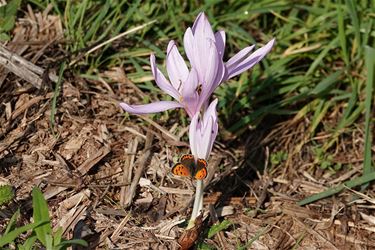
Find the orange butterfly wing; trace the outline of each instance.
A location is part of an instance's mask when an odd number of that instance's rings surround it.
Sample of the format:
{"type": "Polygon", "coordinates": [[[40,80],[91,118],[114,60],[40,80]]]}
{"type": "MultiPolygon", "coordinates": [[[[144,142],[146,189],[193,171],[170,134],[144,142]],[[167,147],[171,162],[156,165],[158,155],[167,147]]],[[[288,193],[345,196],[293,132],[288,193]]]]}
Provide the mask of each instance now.
{"type": "Polygon", "coordinates": [[[207,162],[203,159],[199,159],[197,160],[197,164],[195,164],[195,160],[193,155],[189,154],[187,154],[182,156],[180,160],[181,162],[174,165],[171,171],[175,175],[187,177],[188,176],[194,176],[194,178],[198,180],[202,180],[206,178],[207,174],[207,162]]]}
{"type": "Polygon", "coordinates": [[[197,166],[196,171],[194,175],[195,179],[200,180],[201,180],[205,179],[208,173],[207,168],[207,162],[203,159],[198,159],[197,164],[197,166]]]}
{"type": "Polygon", "coordinates": [[[190,154],[185,154],[187,155],[183,155],[180,160],[181,163],[187,166],[191,166],[195,165],[195,163],[194,156],[190,154]]]}
{"type": "Polygon", "coordinates": [[[174,165],[171,171],[175,175],[187,177],[187,176],[191,176],[191,173],[189,168],[181,163],[178,163],[174,165]]]}

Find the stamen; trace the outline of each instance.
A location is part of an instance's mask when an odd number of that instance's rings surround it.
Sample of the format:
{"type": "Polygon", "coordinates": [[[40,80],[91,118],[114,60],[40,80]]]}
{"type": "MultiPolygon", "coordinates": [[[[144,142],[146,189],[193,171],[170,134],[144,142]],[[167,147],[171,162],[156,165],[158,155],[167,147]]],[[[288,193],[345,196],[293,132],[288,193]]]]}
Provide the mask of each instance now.
{"type": "Polygon", "coordinates": [[[198,84],[197,89],[196,87],[196,92],[200,95],[202,91],[202,84],[198,84]]]}
{"type": "Polygon", "coordinates": [[[182,86],[182,82],[183,81],[179,80],[179,85],[177,89],[177,90],[179,93],[182,86]]]}

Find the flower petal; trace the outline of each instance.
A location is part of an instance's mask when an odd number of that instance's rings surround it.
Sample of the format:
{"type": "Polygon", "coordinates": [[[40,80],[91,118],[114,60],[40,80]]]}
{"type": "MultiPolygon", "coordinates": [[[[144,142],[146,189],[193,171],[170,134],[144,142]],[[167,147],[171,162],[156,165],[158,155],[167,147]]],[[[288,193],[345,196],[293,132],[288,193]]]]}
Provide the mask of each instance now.
{"type": "Polygon", "coordinates": [[[200,131],[197,126],[198,124],[199,113],[196,113],[191,120],[189,127],[189,141],[191,152],[194,156],[197,156],[198,149],[197,146],[199,143],[197,143],[197,138],[200,131]]]}
{"type": "Polygon", "coordinates": [[[235,62],[230,60],[229,60],[227,65],[226,63],[227,69],[227,75],[226,79],[229,79],[251,68],[261,60],[263,59],[265,55],[267,55],[272,48],[274,44],[275,39],[273,39],[261,48],[257,50],[249,56],[244,59],[243,57],[235,62]]]}
{"type": "Polygon", "coordinates": [[[207,38],[212,39],[210,40],[215,40],[215,37],[210,24],[204,12],[201,12],[197,17],[193,25],[192,29],[194,36],[194,37],[207,38]]]}
{"type": "Polygon", "coordinates": [[[179,100],[180,95],[179,93],[170,83],[165,77],[162,72],[158,69],[155,61],[155,57],[154,54],[151,54],[150,58],[150,62],[152,71],[155,81],[159,88],[177,100],[179,100]]]}
{"type": "Polygon", "coordinates": [[[196,71],[193,67],[192,69],[187,80],[183,83],[182,95],[183,103],[190,117],[193,117],[197,112],[199,113],[200,106],[199,105],[199,95],[197,91],[198,85],[198,76],[196,71]]]}
{"type": "Polygon", "coordinates": [[[216,39],[212,30],[211,26],[203,12],[201,12],[196,19],[192,29],[185,32],[184,39],[184,44],[186,52],[192,66],[197,70],[200,82],[204,81],[203,77],[207,69],[210,65],[207,61],[211,53],[210,49],[211,45],[216,39]]]}
{"type": "Polygon", "coordinates": [[[193,32],[195,32],[196,29],[198,25],[198,23],[201,23],[203,18],[204,18],[204,14],[205,16],[204,12],[200,12],[196,18],[192,27],[193,32]]]}
{"type": "Polygon", "coordinates": [[[178,50],[176,45],[174,41],[173,40],[169,42],[168,46],[166,62],[166,67],[168,72],[169,78],[172,84],[177,91],[181,93],[181,88],[182,83],[186,80],[189,74],[189,71],[184,60],[178,50]]]}
{"type": "Polygon", "coordinates": [[[249,54],[253,49],[255,46],[256,45],[252,45],[245,48],[240,51],[228,60],[225,64],[226,68],[229,70],[234,68],[244,60],[249,54]]]}
{"type": "Polygon", "coordinates": [[[217,135],[218,131],[217,113],[216,108],[219,99],[215,99],[215,100],[211,102],[204,114],[203,121],[202,121],[204,129],[205,129],[204,133],[204,137],[209,138],[209,139],[205,145],[206,158],[206,160],[212,150],[213,145],[217,135]]]}
{"type": "Polygon", "coordinates": [[[208,55],[206,59],[205,67],[198,72],[198,76],[202,78],[201,82],[202,86],[201,99],[200,99],[202,104],[208,101],[211,95],[216,88],[221,82],[223,78],[225,70],[225,67],[216,47],[214,41],[211,41],[210,46],[207,50],[208,50],[208,55]]]}
{"type": "Polygon", "coordinates": [[[185,32],[183,40],[184,44],[185,53],[188,58],[190,62],[191,64],[193,60],[194,50],[194,38],[193,33],[190,27],[185,31],[185,32]]]}
{"type": "Polygon", "coordinates": [[[202,88],[210,88],[214,81],[216,77],[216,74],[218,66],[218,62],[220,61],[218,53],[215,44],[213,40],[211,40],[207,45],[207,46],[204,50],[204,55],[200,56],[199,61],[199,65],[201,66],[194,67],[194,64],[193,66],[197,71],[199,80],[201,84],[203,84],[202,88]]]}
{"type": "Polygon", "coordinates": [[[208,119],[208,117],[214,117],[215,122],[217,119],[217,115],[216,108],[218,101],[217,97],[216,99],[212,101],[206,110],[205,110],[203,118],[203,123],[207,123],[208,119]]]}
{"type": "Polygon", "coordinates": [[[215,41],[218,52],[221,57],[222,59],[224,54],[225,48],[225,44],[226,40],[225,31],[219,31],[215,33],[215,41]]]}
{"type": "Polygon", "coordinates": [[[212,131],[214,124],[213,118],[211,117],[209,117],[209,119],[207,123],[202,129],[201,127],[201,133],[202,135],[201,140],[199,144],[200,147],[197,153],[198,157],[201,158],[207,159],[209,156],[212,149],[213,141],[214,143],[215,138],[213,138],[212,131]]]}
{"type": "Polygon", "coordinates": [[[122,108],[126,111],[133,114],[146,114],[164,111],[166,110],[183,107],[183,105],[177,102],[171,101],[159,101],[161,102],[156,102],[148,104],[138,105],[130,105],[126,103],[122,102],[120,104],[121,108],[122,108]]]}
{"type": "Polygon", "coordinates": [[[218,129],[216,106],[218,101],[216,98],[209,106],[205,112],[203,118],[199,119],[199,113],[196,113],[193,117],[189,129],[189,140],[192,154],[199,158],[207,159],[211,153],[214,142],[217,135],[218,129]]]}

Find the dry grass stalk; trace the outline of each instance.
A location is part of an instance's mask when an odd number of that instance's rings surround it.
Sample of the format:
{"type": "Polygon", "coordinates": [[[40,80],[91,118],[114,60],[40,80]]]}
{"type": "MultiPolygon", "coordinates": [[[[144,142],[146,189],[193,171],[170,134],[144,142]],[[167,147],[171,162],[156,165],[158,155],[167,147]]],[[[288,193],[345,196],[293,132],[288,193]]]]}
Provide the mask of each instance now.
{"type": "Polygon", "coordinates": [[[142,174],[143,174],[144,170],[146,166],[146,163],[148,159],[151,154],[151,147],[153,139],[153,135],[149,130],[146,135],[146,137],[145,146],[138,164],[138,167],[135,172],[133,180],[127,193],[125,194],[124,207],[126,207],[130,206],[132,202],[135,195],[135,192],[142,174]]]}
{"type": "Polygon", "coordinates": [[[60,207],[64,207],[63,208],[68,210],[75,206],[76,206],[83,201],[85,201],[90,198],[91,192],[89,189],[85,189],[80,192],[64,200],[60,205],[60,207]]]}
{"type": "MultiPolygon", "coordinates": [[[[127,153],[125,161],[123,168],[123,173],[122,180],[125,182],[131,183],[132,181],[132,176],[135,158],[136,151],[138,147],[138,141],[137,137],[132,141],[130,142],[128,146],[127,153]]],[[[126,196],[128,193],[130,188],[129,186],[125,186],[121,188],[120,195],[120,204],[123,208],[125,205],[126,196]]]]}
{"type": "Polygon", "coordinates": [[[120,236],[121,233],[124,228],[124,227],[127,223],[131,217],[131,213],[130,212],[122,219],[121,223],[120,223],[112,234],[112,236],[110,237],[113,242],[116,242],[120,236]]]}
{"type": "Polygon", "coordinates": [[[63,234],[64,234],[68,231],[74,228],[74,227],[80,219],[82,219],[88,207],[89,202],[86,202],[81,205],[77,207],[72,208],[67,214],[64,219],[61,220],[60,225],[63,229],[63,234]]]}
{"type": "Polygon", "coordinates": [[[296,218],[294,218],[294,221],[301,226],[308,232],[315,237],[322,243],[328,247],[329,249],[333,249],[338,250],[334,244],[329,240],[324,237],[323,235],[307,225],[298,219],[296,218]]]}

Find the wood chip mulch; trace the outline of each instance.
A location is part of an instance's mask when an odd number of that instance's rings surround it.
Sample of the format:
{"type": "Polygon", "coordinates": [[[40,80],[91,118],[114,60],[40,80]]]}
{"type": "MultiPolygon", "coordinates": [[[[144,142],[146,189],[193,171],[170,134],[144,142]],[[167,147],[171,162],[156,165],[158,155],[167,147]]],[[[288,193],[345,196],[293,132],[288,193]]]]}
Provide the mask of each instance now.
{"type": "MultiPolygon", "coordinates": [[[[50,15],[48,10],[42,13],[34,13],[30,8],[23,19],[18,19],[12,41],[2,45],[2,51],[10,51],[24,61],[12,69],[0,66],[0,177],[14,185],[16,197],[13,202],[0,208],[0,233],[4,229],[12,214],[21,206],[22,218],[20,224],[28,222],[31,216],[30,194],[33,186],[39,186],[47,199],[54,228],[62,227],[66,238],[83,238],[89,242],[92,249],[177,249],[191,210],[194,184],[190,179],[175,177],[170,172],[171,167],[179,156],[189,151],[187,140],[187,127],[181,127],[177,112],[166,118],[166,114],[160,114],[157,121],[150,116],[127,116],[118,106],[118,100],[139,104],[146,94],[126,77],[126,70],[118,67],[99,72],[100,81],[88,80],[67,69],[57,101],[56,110],[51,107],[58,74],[58,58],[64,58],[64,43],[61,21],[57,16],[50,15]]],[[[346,249],[375,249],[374,185],[370,185],[361,196],[353,190],[347,190],[337,195],[300,208],[295,202],[341,182],[361,175],[363,155],[363,129],[355,128],[338,141],[334,152],[335,162],[341,162],[345,167],[337,172],[325,171],[318,167],[312,150],[314,142],[327,140],[327,134],[322,133],[313,138],[304,137],[310,122],[307,117],[296,121],[292,119],[273,125],[269,128],[245,132],[240,139],[233,136],[227,140],[220,136],[209,162],[209,175],[206,181],[205,210],[198,239],[219,249],[237,249],[240,245],[247,249],[346,249]],[[230,221],[229,227],[207,239],[207,230],[214,224],[218,224],[224,220],[230,221]],[[270,161],[270,153],[284,151],[288,156],[273,167],[270,161]]]]}

